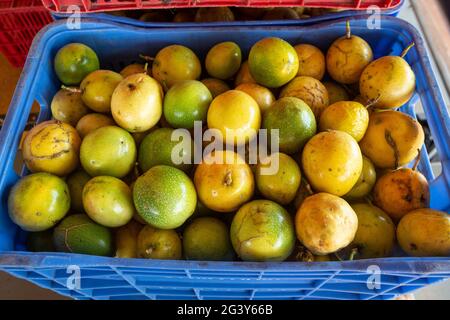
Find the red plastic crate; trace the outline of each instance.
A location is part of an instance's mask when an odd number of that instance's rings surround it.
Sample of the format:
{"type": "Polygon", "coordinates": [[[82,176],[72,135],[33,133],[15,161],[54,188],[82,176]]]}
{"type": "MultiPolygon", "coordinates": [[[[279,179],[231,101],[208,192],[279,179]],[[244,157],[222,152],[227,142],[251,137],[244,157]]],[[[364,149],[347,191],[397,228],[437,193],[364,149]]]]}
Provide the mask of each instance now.
{"type": "Polygon", "coordinates": [[[49,13],[40,0],[0,0],[0,50],[6,57],[13,66],[22,67],[24,63],[33,39],[37,32],[44,26],[53,21],[49,13]]]}
{"type": "Polygon", "coordinates": [[[119,10],[144,9],[171,8],[205,7],[224,6],[259,7],[278,7],[282,6],[287,7],[299,6],[348,9],[364,10],[373,5],[377,5],[380,9],[389,9],[400,5],[401,0],[277,0],[182,0],[42,0],[45,6],[50,10],[56,12],[66,12],[70,5],[74,5],[78,6],[82,12],[97,12],[119,10]]]}

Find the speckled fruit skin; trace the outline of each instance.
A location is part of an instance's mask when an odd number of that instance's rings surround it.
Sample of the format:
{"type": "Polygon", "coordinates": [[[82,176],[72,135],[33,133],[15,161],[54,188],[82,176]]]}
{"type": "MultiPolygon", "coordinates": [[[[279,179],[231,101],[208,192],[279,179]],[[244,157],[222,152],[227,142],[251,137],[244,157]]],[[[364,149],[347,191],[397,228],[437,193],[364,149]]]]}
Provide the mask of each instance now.
{"type": "Polygon", "coordinates": [[[354,239],[350,246],[352,248],[356,248],[358,249],[356,257],[359,259],[370,259],[381,258],[390,256],[395,243],[395,225],[389,216],[380,209],[370,204],[359,203],[357,204],[353,204],[352,207],[358,217],[358,229],[354,239]]]}
{"type": "Polygon", "coordinates": [[[40,123],[29,131],[24,140],[22,152],[25,163],[28,169],[32,172],[46,172],[60,176],[64,176],[75,170],[79,163],[79,153],[81,140],[76,130],[68,124],[58,121],[51,120],[40,123]]]}
{"type": "Polygon", "coordinates": [[[53,98],[51,104],[51,109],[53,118],[59,121],[67,123],[74,127],[76,126],[79,120],[89,112],[89,110],[84,104],[81,98],[81,93],[68,91],[70,90],[60,89],[53,98]]]}
{"type": "Polygon", "coordinates": [[[326,59],[328,72],[333,79],[342,84],[353,84],[358,82],[362,73],[367,66],[373,59],[373,53],[369,44],[364,39],[353,35],[349,38],[346,36],[339,38],[332,44],[327,53],[326,59]]]}
{"type": "Polygon", "coordinates": [[[99,69],[99,60],[96,54],[92,49],[85,45],[80,43],[72,43],[65,46],[58,51],[55,57],[54,64],[55,72],[62,83],[66,85],[77,85],[90,73],[99,69]]]}
{"type": "Polygon", "coordinates": [[[307,44],[301,44],[294,46],[299,59],[299,67],[298,71],[297,76],[307,76],[312,77],[320,81],[324,76],[326,69],[326,64],[325,57],[321,50],[314,46],[307,44]]]}
{"type": "Polygon", "coordinates": [[[336,252],[350,244],[353,240],[357,231],[358,225],[358,219],[356,214],[349,204],[344,200],[336,196],[325,193],[320,193],[306,198],[297,212],[295,219],[296,232],[298,240],[314,254],[319,255],[326,255],[336,252]]]}
{"type": "Polygon", "coordinates": [[[106,176],[99,176],[93,178],[84,186],[82,194],[83,206],[89,217],[96,222],[104,226],[112,228],[124,226],[131,220],[135,212],[131,191],[127,184],[117,178],[106,176]]]}
{"type": "Polygon", "coordinates": [[[313,112],[305,102],[297,98],[291,97],[286,97],[278,100],[264,113],[262,127],[263,128],[268,130],[268,141],[271,141],[272,137],[272,129],[279,129],[279,151],[288,154],[294,154],[300,151],[309,139],[310,139],[316,134],[317,128],[317,124],[313,112]]]}
{"type": "Polygon", "coordinates": [[[278,88],[284,85],[293,79],[297,74],[299,66],[299,62],[297,54],[294,48],[287,42],[279,38],[272,37],[263,39],[254,44],[250,51],[248,61],[250,73],[257,83],[269,88],[278,88]]]}
{"type": "Polygon", "coordinates": [[[169,230],[157,229],[147,224],[140,232],[137,239],[137,245],[138,257],[142,258],[151,259],[176,260],[182,259],[182,243],[178,234],[173,230],[169,230]]]}
{"type": "Polygon", "coordinates": [[[280,94],[280,98],[289,97],[295,97],[302,100],[310,107],[313,112],[318,122],[322,113],[329,105],[329,99],[328,92],[325,86],[319,81],[311,77],[301,76],[294,79],[288,84],[283,88],[280,94]]]}
{"type": "Polygon", "coordinates": [[[77,214],[66,217],[54,230],[53,239],[57,251],[62,252],[84,254],[102,256],[112,256],[113,252],[113,237],[111,231],[107,228],[97,224],[84,214],[77,214]]]}
{"type": "Polygon", "coordinates": [[[192,160],[194,153],[194,143],[190,137],[187,146],[190,144],[190,149],[183,149],[182,152],[183,157],[190,155],[190,162],[185,164],[174,164],[172,160],[172,153],[180,142],[171,140],[174,129],[168,128],[159,128],[147,135],[141,143],[139,148],[138,163],[143,172],[145,172],[151,168],[158,165],[163,165],[172,166],[184,171],[187,172],[192,168],[192,160]]]}
{"type": "Polygon", "coordinates": [[[194,185],[187,175],[182,171],[173,167],[161,165],[152,168],[136,180],[133,189],[133,197],[136,209],[141,217],[148,223],[156,228],[165,229],[174,229],[180,227],[194,212],[196,208],[197,196],[194,185]]]}
{"type": "Polygon", "coordinates": [[[206,123],[208,109],[210,104],[212,101],[212,96],[209,90],[202,82],[194,80],[186,80],[173,85],[168,91],[165,96],[163,106],[164,116],[168,123],[174,128],[183,128],[190,129],[194,128],[195,121],[201,121],[206,123]]]}
{"type": "Polygon", "coordinates": [[[93,111],[101,113],[109,113],[111,110],[111,98],[114,91],[123,78],[120,74],[109,70],[96,70],[85,77],[79,86],[82,93],[82,99],[86,106],[88,106],[93,111]]]}
{"type": "Polygon", "coordinates": [[[295,236],[293,223],[291,218],[285,209],[274,202],[267,200],[256,200],[246,204],[240,208],[233,219],[230,231],[231,240],[235,251],[242,260],[247,261],[283,261],[292,253],[295,243],[295,236]]]}
{"type": "Polygon", "coordinates": [[[85,171],[80,169],[74,172],[66,178],[66,182],[69,188],[71,201],[71,207],[72,211],[80,213],[84,212],[84,209],[82,201],[82,192],[85,185],[91,178],[85,171]]]}
{"type": "Polygon", "coordinates": [[[106,126],[98,129],[87,135],[82,142],[80,154],[81,164],[88,174],[94,177],[104,175],[119,178],[125,177],[135,165],[137,151],[134,140],[130,133],[121,128],[114,126],[106,126]]]}
{"type": "Polygon", "coordinates": [[[314,190],[333,194],[337,196],[343,196],[349,192],[356,184],[361,174],[363,166],[363,158],[357,142],[347,133],[338,131],[327,131],[314,136],[306,145],[302,154],[302,159],[303,171],[314,190]]]}
{"type": "Polygon", "coordinates": [[[397,235],[398,241],[402,249],[411,256],[424,257],[434,257],[439,256],[446,257],[450,256],[450,216],[447,212],[442,212],[430,209],[420,209],[411,212],[402,218],[397,228],[397,235]]]}
{"type": "Polygon", "coordinates": [[[183,233],[183,249],[186,260],[215,261],[229,261],[233,259],[234,254],[230,239],[229,230],[226,224],[217,218],[209,217],[201,217],[192,221],[185,229],[183,233]]]}
{"type": "Polygon", "coordinates": [[[46,230],[56,225],[66,214],[69,210],[70,206],[70,198],[68,186],[61,178],[47,173],[35,173],[27,176],[18,181],[11,190],[8,199],[8,210],[11,220],[18,225],[24,230],[34,232],[46,230]]]}
{"type": "Polygon", "coordinates": [[[112,126],[116,125],[113,119],[109,116],[103,114],[97,113],[91,113],[82,117],[78,122],[76,126],[76,130],[77,130],[82,140],[86,136],[91,132],[101,127],[108,126],[112,126]]]}

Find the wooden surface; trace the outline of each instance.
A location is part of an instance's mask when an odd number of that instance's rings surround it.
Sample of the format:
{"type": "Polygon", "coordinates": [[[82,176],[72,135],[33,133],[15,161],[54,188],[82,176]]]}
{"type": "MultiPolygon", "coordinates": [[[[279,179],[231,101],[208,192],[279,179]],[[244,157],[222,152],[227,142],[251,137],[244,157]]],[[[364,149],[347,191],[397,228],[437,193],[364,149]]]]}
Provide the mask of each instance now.
{"type": "Polygon", "coordinates": [[[15,68],[11,66],[4,56],[0,53],[0,111],[0,115],[5,115],[13,94],[17,82],[21,73],[21,69],[15,68]]]}

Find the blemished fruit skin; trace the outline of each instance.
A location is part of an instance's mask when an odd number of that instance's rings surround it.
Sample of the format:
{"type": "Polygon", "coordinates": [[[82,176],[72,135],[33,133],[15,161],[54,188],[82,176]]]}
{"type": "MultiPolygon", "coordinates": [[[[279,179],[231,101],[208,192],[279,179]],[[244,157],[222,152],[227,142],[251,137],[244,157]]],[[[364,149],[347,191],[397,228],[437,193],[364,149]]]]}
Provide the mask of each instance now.
{"type": "Polygon", "coordinates": [[[349,247],[352,248],[357,248],[356,259],[370,259],[388,257],[391,253],[395,243],[396,232],[394,223],[388,215],[380,209],[370,204],[359,203],[352,205],[352,207],[358,217],[358,229],[354,239],[349,247]]]}
{"type": "Polygon", "coordinates": [[[370,194],[377,180],[377,174],[376,169],[371,161],[367,157],[363,156],[363,167],[362,172],[357,182],[350,192],[345,195],[344,199],[351,201],[353,200],[362,199],[370,194]]]}
{"type": "Polygon", "coordinates": [[[114,119],[117,124],[129,132],[144,132],[155,126],[161,118],[162,114],[163,93],[160,86],[156,80],[146,74],[138,73],[130,76],[121,81],[117,86],[112,95],[111,102],[111,112],[114,119]]]}
{"type": "Polygon", "coordinates": [[[92,110],[101,113],[109,113],[111,110],[111,98],[114,91],[123,78],[120,74],[109,70],[96,70],[84,78],[80,85],[80,89],[82,93],[82,101],[92,110]]]}
{"type": "Polygon", "coordinates": [[[24,177],[17,182],[10,191],[8,199],[8,210],[9,216],[13,222],[26,231],[34,232],[47,230],[54,226],[66,215],[70,208],[70,196],[68,186],[62,179],[54,175],[46,173],[36,173],[24,177]]]}
{"type": "Polygon", "coordinates": [[[218,79],[211,78],[207,78],[200,81],[207,87],[210,92],[213,99],[217,96],[225,92],[230,90],[230,88],[228,84],[222,80],[218,79]]]}
{"type": "Polygon", "coordinates": [[[320,81],[324,76],[326,69],[326,63],[324,54],[317,47],[307,44],[300,44],[293,47],[296,51],[299,59],[299,67],[298,71],[297,76],[308,76],[316,79],[320,81]]]}
{"type": "Polygon", "coordinates": [[[60,176],[64,176],[75,170],[79,163],[79,155],[81,140],[76,130],[69,124],[54,120],[50,120],[41,123],[32,128],[25,137],[22,150],[24,160],[27,167],[31,172],[46,172],[60,176]]]}
{"type": "Polygon", "coordinates": [[[299,188],[301,181],[301,174],[299,166],[294,159],[283,153],[275,153],[267,157],[262,164],[261,161],[257,166],[255,175],[256,185],[263,196],[268,199],[276,202],[282,205],[287,205],[293,201],[299,188]],[[278,160],[278,169],[274,172],[265,172],[266,171],[278,160]]]}
{"type": "Polygon", "coordinates": [[[144,226],[135,220],[131,220],[128,224],[119,228],[115,231],[115,258],[138,258],[137,244],[138,236],[140,232],[144,226]]]}
{"type": "Polygon", "coordinates": [[[76,126],[76,130],[77,130],[82,140],[86,136],[91,132],[101,127],[108,126],[112,126],[117,125],[112,118],[106,115],[98,113],[91,113],[82,117],[78,122],[76,126]]]}
{"type": "Polygon", "coordinates": [[[154,78],[161,84],[166,92],[173,84],[186,80],[197,80],[201,74],[201,64],[195,53],[190,49],[184,46],[178,45],[172,45],[167,47],[166,47],[159,51],[154,60],[152,66],[152,73],[154,78]]]}
{"type": "Polygon", "coordinates": [[[429,207],[430,203],[430,194],[429,185],[425,177],[420,172],[407,168],[402,168],[388,173],[379,178],[375,185],[373,192],[374,204],[384,210],[394,221],[398,221],[404,216],[413,210],[425,208],[429,207]]]}
{"type": "Polygon", "coordinates": [[[301,157],[302,161],[303,171],[314,190],[322,192],[330,193],[337,196],[343,196],[349,192],[356,184],[361,174],[363,166],[363,158],[359,147],[357,143],[349,134],[339,131],[326,131],[315,136],[306,144],[301,157]]]}
{"type": "Polygon", "coordinates": [[[138,257],[142,258],[151,259],[174,260],[178,260],[182,259],[182,242],[178,234],[173,230],[168,230],[158,229],[147,224],[139,233],[137,240],[137,247],[138,257]]]}
{"type": "Polygon", "coordinates": [[[126,225],[132,218],[135,211],[133,203],[131,190],[124,182],[114,177],[104,176],[97,176],[92,179],[84,186],[82,194],[83,206],[89,217],[96,222],[104,226],[112,228],[120,227],[126,225]]]}
{"type": "Polygon", "coordinates": [[[414,72],[409,65],[403,58],[395,56],[385,56],[371,63],[364,71],[361,76],[360,83],[360,91],[363,98],[373,102],[373,107],[381,109],[396,109],[407,103],[412,97],[415,91],[416,83],[416,78],[414,72]]]}
{"type": "Polygon", "coordinates": [[[397,228],[397,236],[399,244],[404,251],[411,256],[424,257],[435,257],[439,256],[446,257],[450,256],[450,217],[448,213],[429,209],[420,209],[411,212],[402,218],[397,228]]]}
{"type": "Polygon", "coordinates": [[[294,226],[291,217],[285,209],[276,203],[268,200],[256,200],[246,204],[240,208],[234,217],[231,225],[230,234],[233,247],[240,258],[245,261],[283,261],[292,253],[295,243],[295,237],[294,226]]]}
{"type": "Polygon", "coordinates": [[[334,253],[346,247],[353,241],[358,228],[358,219],[356,214],[349,204],[344,200],[336,196],[326,193],[320,193],[306,198],[297,212],[295,219],[296,232],[298,240],[315,255],[325,255],[334,253]]]}
{"type": "Polygon", "coordinates": [[[192,168],[192,163],[194,148],[194,143],[189,135],[189,141],[186,142],[186,148],[184,148],[184,140],[182,150],[178,150],[177,145],[181,143],[178,141],[172,141],[172,134],[174,133],[174,129],[168,128],[159,128],[147,135],[141,143],[139,148],[138,163],[143,172],[145,172],[151,168],[158,165],[163,165],[172,166],[184,171],[187,172],[192,168]],[[187,163],[175,164],[172,160],[172,152],[175,152],[177,156],[188,159],[187,163]]]}
{"type": "Polygon", "coordinates": [[[279,151],[288,154],[294,154],[300,151],[308,141],[310,139],[316,134],[317,128],[317,124],[313,113],[309,106],[302,100],[292,97],[278,99],[263,115],[263,119],[262,128],[267,129],[268,141],[272,141],[272,129],[279,129],[279,151]]]}
{"type": "Polygon", "coordinates": [[[197,196],[194,185],[187,175],[182,171],[177,168],[161,165],[152,168],[136,180],[133,189],[133,198],[136,209],[139,215],[149,224],[157,228],[164,229],[174,229],[180,227],[194,212],[196,208],[197,196]]]}
{"type": "Polygon", "coordinates": [[[210,49],[206,57],[205,62],[205,66],[207,71],[210,76],[223,80],[226,80],[230,78],[239,71],[242,59],[242,55],[240,47],[236,43],[232,42],[223,42],[218,44],[217,44],[210,49]]]}
{"type": "Polygon", "coordinates": [[[236,87],[235,90],[239,90],[244,92],[250,95],[257,103],[260,108],[262,114],[275,102],[276,98],[270,90],[255,83],[243,83],[236,87]]]}
{"type": "Polygon", "coordinates": [[[77,85],[90,73],[99,69],[99,60],[95,52],[89,47],[80,43],[72,43],[65,46],[58,51],[55,57],[54,64],[55,72],[62,83],[66,85],[77,85]]]}
{"type": "Polygon", "coordinates": [[[241,65],[241,67],[235,77],[235,83],[234,81],[235,87],[236,87],[244,83],[256,83],[255,79],[252,76],[250,72],[249,65],[248,61],[244,61],[241,65]]]}
{"type": "Polygon", "coordinates": [[[81,98],[81,93],[68,91],[70,90],[60,89],[53,98],[51,104],[52,117],[56,120],[67,123],[74,127],[76,126],[79,120],[89,112],[89,109],[86,107],[81,98]]]}
{"type": "Polygon", "coordinates": [[[329,105],[329,99],[328,92],[325,86],[318,80],[311,77],[301,76],[302,77],[297,77],[287,84],[282,90],[280,94],[280,98],[289,97],[295,97],[302,100],[310,107],[318,122],[322,113],[329,105]]]}
{"type": "Polygon", "coordinates": [[[71,210],[74,212],[83,213],[84,209],[82,201],[82,192],[85,185],[91,178],[85,171],[80,169],[74,172],[66,178],[66,182],[68,186],[70,192],[71,204],[71,210]]]}
{"type": "Polygon", "coordinates": [[[328,72],[334,80],[342,84],[353,84],[358,82],[364,70],[373,59],[373,53],[369,44],[364,39],[353,35],[349,38],[346,36],[339,38],[332,44],[327,53],[326,59],[328,72]]]}
{"type": "Polygon", "coordinates": [[[214,211],[227,213],[235,211],[246,202],[250,200],[254,193],[255,185],[253,173],[251,169],[239,155],[231,151],[216,151],[212,154],[207,155],[204,159],[202,163],[197,166],[194,177],[194,183],[200,200],[205,206],[214,211]],[[232,164],[226,161],[227,158],[232,159],[232,164]],[[214,162],[214,159],[219,160],[214,162]]]}
{"type": "Polygon", "coordinates": [[[249,55],[248,62],[250,73],[257,83],[269,88],[278,88],[286,84],[294,78],[297,74],[299,66],[299,62],[297,54],[294,48],[287,42],[279,38],[272,37],[263,39],[254,44],[251,49],[249,55]]]}
{"type": "Polygon", "coordinates": [[[375,112],[370,115],[368,128],[364,137],[360,142],[361,152],[371,160],[376,167],[383,169],[395,169],[409,163],[417,157],[418,150],[421,149],[425,138],[423,129],[419,122],[408,115],[397,111],[387,111],[383,112],[375,112]]]}
{"type": "Polygon", "coordinates": [[[187,260],[212,261],[229,261],[233,259],[234,254],[230,239],[229,230],[225,223],[216,218],[210,217],[201,217],[192,221],[185,229],[183,233],[183,249],[184,255],[187,260]]]}
{"type": "Polygon", "coordinates": [[[86,172],[93,177],[98,176],[110,176],[118,178],[124,178],[131,170],[135,164],[137,153],[134,140],[130,133],[121,128],[114,126],[106,126],[95,130],[86,136],[82,142],[80,154],[81,163],[86,172]]]}
{"type": "Polygon", "coordinates": [[[213,99],[209,90],[202,82],[195,80],[186,80],[173,85],[167,92],[164,98],[163,108],[165,120],[174,128],[181,128],[190,129],[194,128],[195,121],[200,121],[205,123],[207,119],[207,114],[209,106],[213,99]]]}
{"type": "Polygon", "coordinates": [[[54,230],[53,237],[53,241],[57,251],[62,252],[84,254],[102,256],[112,256],[114,244],[113,241],[113,236],[110,229],[95,223],[86,214],[76,214],[66,217],[54,230]]]}

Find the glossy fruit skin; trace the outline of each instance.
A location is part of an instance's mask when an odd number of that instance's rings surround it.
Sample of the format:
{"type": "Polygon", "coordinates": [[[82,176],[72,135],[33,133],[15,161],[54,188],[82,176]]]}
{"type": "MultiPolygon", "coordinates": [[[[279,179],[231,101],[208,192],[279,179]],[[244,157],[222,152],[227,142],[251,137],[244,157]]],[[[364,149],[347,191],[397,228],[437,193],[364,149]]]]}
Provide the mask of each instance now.
{"type": "Polygon", "coordinates": [[[153,167],[136,180],[133,189],[133,198],[135,206],[140,216],[148,223],[156,228],[165,229],[174,229],[180,227],[194,212],[196,208],[197,196],[194,185],[187,175],[183,171],[169,166],[160,165],[153,167]]]}
{"type": "Polygon", "coordinates": [[[329,105],[329,99],[327,90],[323,84],[319,81],[313,78],[309,77],[301,76],[303,77],[297,77],[284,87],[280,94],[280,98],[289,97],[295,97],[304,101],[312,110],[318,122],[322,113],[329,105]]]}
{"type": "Polygon", "coordinates": [[[357,231],[358,225],[358,219],[356,214],[349,204],[344,200],[336,196],[326,193],[319,193],[307,198],[303,203],[297,212],[295,219],[296,232],[298,240],[311,251],[314,255],[326,255],[336,252],[350,244],[353,240],[357,231]]]}
{"type": "Polygon", "coordinates": [[[209,7],[205,8],[199,8],[196,13],[195,18],[195,22],[215,22],[234,21],[234,15],[232,11],[227,7],[209,7]]]}
{"type": "Polygon", "coordinates": [[[93,177],[105,175],[120,178],[125,177],[135,165],[137,151],[134,140],[130,133],[121,128],[114,126],[106,126],[95,130],[86,136],[82,142],[80,154],[81,163],[86,172],[93,177]]]}
{"type": "Polygon", "coordinates": [[[192,50],[186,47],[179,45],[171,45],[160,50],[153,61],[152,70],[153,77],[162,85],[165,91],[166,91],[173,85],[178,82],[186,80],[197,80],[201,74],[201,64],[198,58],[192,50]]]}
{"type": "Polygon", "coordinates": [[[146,74],[139,73],[130,76],[120,82],[114,91],[111,101],[111,110],[113,118],[118,125],[130,132],[144,132],[150,129],[156,125],[160,119],[162,114],[162,108],[163,94],[160,86],[156,80],[146,74]]]}
{"type": "Polygon", "coordinates": [[[369,125],[365,135],[360,144],[362,152],[373,162],[376,167],[383,169],[394,169],[407,164],[417,157],[417,150],[421,149],[424,142],[424,132],[422,126],[414,119],[408,115],[397,111],[386,111],[384,112],[375,112],[370,115],[369,125]]]}
{"type": "Polygon", "coordinates": [[[359,203],[352,205],[352,207],[358,218],[358,229],[354,239],[349,248],[357,248],[357,259],[369,259],[382,258],[390,256],[395,243],[395,235],[396,233],[395,226],[390,217],[380,209],[370,204],[359,203]]]}
{"type": "Polygon", "coordinates": [[[217,96],[225,92],[230,90],[230,88],[228,84],[222,80],[213,78],[207,78],[200,81],[207,87],[210,92],[213,99],[217,96]]]}
{"type": "Polygon", "coordinates": [[[24,177],[17,182],[11,190],[8,197],[8,210],[9,216],[14,223],[20,226],[21,229],[32,232],[43,231],[49,229],[57,224],[67,213],[70,207],[70,198],[68,186],[62,179],[54,175],[46,173],[36,173],[24,177]]]}
{"type": "Polygon", "coordinates": [[[425,208],[429,207],[430,203],[430,194],[429,185],[425,177],[419,172],[409,169],[404,169],[402,168],[386,174],[379,178],[373,190],[374,202],[377,206],[384,210],[394,221],[398,221],[404,216],[413,210],[425,208]]]}
{"type": "Polygon", "coordinates": [[[373,107],[381,109],[396,109],[407,103],[412,97],[415,91],[416,83],[416,78],[414,73],[410,66],[403,58],[394,56],[387,56],[379,59],[371,63],[364,71],[361,76],[360,85],[360,91],[363,98],[370,101],[374,101],[373,107]]]}
{"type": "Polygon", "coordinates": [[[222,42],[212,47],[207,54],[205,61],[205,66],[207,71],[210,76],[223,80],[226,80],[230,78],[239,71],[242,60],[242,55],[240,47],[236,43],[232,42],[222,42]]]}
{"type": "Polygon", "coordinates": [[[332,44],[327,53],[326,59],[328,72],[334,80],[342,84],[353,84],[358,82],[364,70],[373,59],[373,53],[369,44],[363,39],[357,36],[352,35],[349,39],[345,36],[338,39],[332,44]]]}
{"type": "Polygon", "coordinates": [[[135,220],[131,220],[128,224],[119,228],[115,231],[115,245],[116,251],[115,258],[138,258],[137,244],[138,236],[140,232],[144,226],[135,220]]]}
{"type": "Polygon", "coordinates": [[[357,143],[351,136],[346,133],[338,131],[327,131],[314,136],[306,145],[302,154],[302,159],[303,171],[314,190],[322,192],[330,193],[337,196],[342,196],[348,193],[356,184],[361,174],[363,165],[363,160],[361,152],[357,143]]]}
{"type": "Polygon", "coordinates": [[[294,46],[299,59],[299,67],[298,71],[297,76],[308,76],[316,79],[320,81],[324,76],[326,69],[326,64],[325,57],[321,50],[314,46],[307,44],[301,44],[294,46]]]}
{"type": "Polygon", "coordinates": [[[343,101],[347,101],[351,100],[351,98],[349,94],[345,88],[339,84],[335,82],[325,82],[322,84],[326,87],[329,97],[329,104],[331,105],[337,102],[343,101]]]}
{"type": "Polygon", "coordinates": [[[72,43],[65,46],[58,51],[55,57],[54,64],[55,72],[62,83],[66,85],[77,85],[90,73],[99,69],[99,61],[97,55],[92,49],[85,45],[80,43],[72,43]]]}
{"type": "Polygon", "coordinates": [[[246,60],[241,64],[241,68],[240,69],[236,75],[235,80],[235,87],[239,86],[240,84],[247,83],[256,83],[255,79],[252,76],[250,72],[248,61],[246,60]]]}
{"type": "Polygon", "coordinates": [[[82,199],[82,193],[83,189],[86,184],[91,178],[84,170],[77,170],[68,176],[66,180],[69,189],[71,201],[71,211],[81,213],[85,211],[84,210],[82,199]]]}
{"type": "Polygon", "coordinates": [[[133,203],[131,191],[127,184],[117,178],[106,176],[97,176],[92,179],[84,186],[82,196],[84,208],[89,217],[94,221],[106,227],[114,228],[126,225],[132,218],[135,211],[133,203]]]}
{"type": "Polygon", "coordinates": [[[140,73],[147,73],[150,77],[151,75],[151,69],[145,70],[145,65],[137,63],[133,63],[123,68],[120,72],[121,76],[124,78],[128,77],[128,76],[140,73]]]}
{"type": "Polygon", "coordinates": [[[198,165],[194,176],[194,183],[197,191],[199,199],[205,206],[214,211],[221,212],[231,212],[235,211],[242,205],[251,199],[253,195],[255,186],[252,170],[238,154],[228,151],[216,151],[212,154],[206,156],[201,164],[198,165]],[[232,159],[231,163],[226,161],[227,158],[232,159]],[[216,163],[213,163],[213,159],[217,159],[216,163]]]}
{"type": "Polygon", "coordinates": [[[192,221],[185,229],[183,233],[183,249],[184,255],[187,260],[209,261],[229,261],[233,259],[234,254],[230,239],[229,230],[227,226],[220,219],[209,217],[201,217],[192,221]]]}
{"type": "Polygon", "coordinates": [[[272,37],[263,39],[254,44],[250,51],[248,61],[250,73],[257,83],[268,88],[278,88],[284,85],[293,79],[297,75],[299,64],[297,53],[293,47],[287,42],[279,38],[272,37]]]}
{"type": "Polygon", "coordinates": [[[301,174],[300,169],[296,162],[292,158],[285,154],[281,153],[275,153],[266,158],[263,163],[260,162],[257,166],[255,175],[256,185],[263,196],[268,199],[276,202],[281,205],[286,205],[292,202],[294,199],[301,182],[301,174]],[[274,161],[278,161],[278,170],[272,174],[272,173],[265,172],[276,162],[274,161]]]}
{"type": "Polygon", "coordinates": [[[181,128],[190,129],[194,128],[194,121],[200,121],[206,123],[208,108],[213,99],[209,90],[202,82],[195,80],[187,80],[174,84],[167,92],[164,99],[164,115],[167,122],[174,128],[181,128]]]}
{"type": "Polygon", "coordinates": [[[279,129],[279,151],[288,154],[294,154],[300,151],[307,142],[310,139],[317,133],[317,124],[313,113],[309,106],[306,103],[299,99],[294,97],[288,97],[277,100],[264,114],[262,128],[267,129],[268,131],[269,142],[272,138],[272,129],[279,129]]]}
{"type": "Polygon", "coordinates": [[[227,143],[231,142],[235,145],[241,145],[253,139],[256,135],[261,125],[261,113],[258,105],[252,97],[244,92],[236,90],[230,90],[216,97],[210,105],[207,114],[207,120],[208,128],[212,129],[216,129],[220,131],[222,135],[223,141],[227,143]]]}
{"type": "Polygon", "coordinates": [[[255,83],[243,83],[236,87],[235,90],[243,91],[252,97],[257,103],[259,107],[262,114],[275,102],[276,98],[270,90],[255,83]]]}
{"type": "Polygon", "coordinates": [[[78,122],[76,126],[76,129],[82,140],[86,136],[91,132],[101,127],[108,126],[114,126],[115,124],[114,120],[110,117],[106,115],[98,113],[91,113],[82,117],[78,122]]]}
{"type": "Polygon", "coordinates": [[[120,74],[109,70],[96,70],[84,78],[80,85],[80,89],[82,93],[82,101],[92,110],[101,113],[109,113],[111,110],[111,98],[114,91],[123,78],[120,74]]]}
{"type": "Polygon", "coordinates": [[[54,230],[53,239],[57,251],[62,252],[84,254],[102,256],[112,256],[113,252],[113,237],[111,231],[107,228],[97,224],[84,214],[77,214],[66,217],[54,230]]]}
{"type": "Polygon", "coordinates": [[[76,92],[72,92],[68,90],[60,89],[53,98],[51,104],[52,117],[56,120],[67,123],[74,127],[75,127],[79,120],[89,112],[89,110],[84,104],[81,98],[81,94],[76,92]]]}
{"type": "Polygon", "coordinates": [[[174,260],[178,260],[182,259],[182,243],[178,234],[173,230],[164,230],[155,228],[147,224],[139,233],[137,241],[137,245],[138,257],[142,258],[151,259],[174,260]]]}
{"type": "Polygon", "coordinates": [[[357,102],[351,101],[342,101],[334,104],[325,109],[321,116],[319,125],[320,131],[333,130],[343,131],[349,134],[358,142],[362,140],[369,124],[369,113],[365,106],[357,102]]]}
{"type": "Polygon", "coordinates": [[[267,200],[256,200],[246,204],[239,209],[232,221],[230,232],[231,241],[235,251],[242,260],[247,261],[283,261],[292,253],[295,243],[295,235],[293,222],[287,211],[282,207],[274,202],[267,200]]]}
{"type": "Polygon", "coordinates": [[[76,130],[68,124],[58,121],[50,120],[41,123],[32,128],[25,137],[22,151],[24,160],[27,167],[31,172],[46,172],[60,176],[64,176],[72,172],[78,166],[80,146],[81,140],[76,130]]]}
{"type": "Polygon", "coordinates": [[[344,198],[350,201],[360,199],[362,199],[370,194],[377,180],[377,174],[376,169],[371,161],[367,157],[363,156],[363,168],[360,176],[357,182],[350,192],[345,195],[344,198]]]}
{"type": "Polygon", "coordinates": [[[430,209],[420,209],[411,212],[402,218],[397,228],[397,235],[398,241],[402,249],[411,256],[422,257],[439,257],[437,256],[448,257],[450,254],[450,217],[447,212],[442,212],[430,209]]]}
{"type": "Polygon", "coordinates": [[[158,165],[163,165],[172,166],[184,171],[187,172],[192,168],[194,147],[194,143],[190,137],[187,143],[187,148],[182,147],[182,158],[186,158],[190,160],[186,163],[176,164],[172,161],[172,152],[177,151],[177,146],[180,142],[176,141],[172,141],[172,135],[175,130],[168,128],[159,128],[147,135],[142,142],[139,148],[138,162],[142,172],[146,172],[151,168],[158,165]]]}

